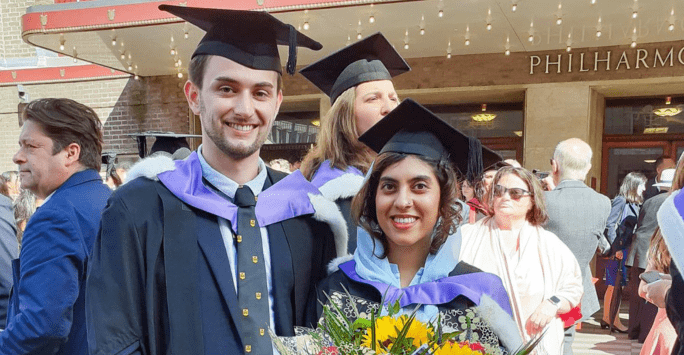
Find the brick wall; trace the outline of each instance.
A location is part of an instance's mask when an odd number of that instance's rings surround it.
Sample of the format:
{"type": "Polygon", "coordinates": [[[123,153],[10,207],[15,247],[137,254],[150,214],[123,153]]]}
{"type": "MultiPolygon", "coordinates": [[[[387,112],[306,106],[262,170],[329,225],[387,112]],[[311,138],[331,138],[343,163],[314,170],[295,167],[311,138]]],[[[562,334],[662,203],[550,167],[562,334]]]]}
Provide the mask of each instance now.
{"type": "Polygon", "coordinates": [[[26,43],[21,39],[21,16],[25,14],[28,6],[51,4],[55,2],[51,0],[2,0],[0,3],[0,32],[2,35],[0,38],[0,55],[4,58],[13,58],[36,57],[36,48],[26,43]]]}
{"type": "MultiPolygon", "coordinates": [[[[163,77],[143,78],[136,80],[128,78],[59,83],[24,85],[32,100],[49,97],[66,97],[90,106],[97,112],[103,122],[105,141],[104,151],[122,154],[137,154],[137,146],[134,140],[125,134],[149,130],[170,131],[178,133],[189,133],[188,106],[179,84],[183,83],[174,76],[163,77]]],[[[18,124],[18,99],[16,86],[1,86],[0,95],[5,100],[0,100],[0,160],[0,172],[16,168],[10,159],[16,150],[20,128],[18,124]]]]}

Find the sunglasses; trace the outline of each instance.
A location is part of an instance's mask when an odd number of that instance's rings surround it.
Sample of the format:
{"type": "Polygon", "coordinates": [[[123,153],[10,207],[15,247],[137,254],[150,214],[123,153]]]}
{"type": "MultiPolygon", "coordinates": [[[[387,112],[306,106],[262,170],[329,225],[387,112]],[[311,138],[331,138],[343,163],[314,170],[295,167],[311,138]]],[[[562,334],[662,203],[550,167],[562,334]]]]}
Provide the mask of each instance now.
{"type": "Polygon", "coordinates": [[[527,195],[532,196],[531,192],[521,188],[507,188],[501,185],[496,184],[493,188],[494,196],[497,197],[502,197],[507,192],[511,198],[516,201],[527,195]]]}

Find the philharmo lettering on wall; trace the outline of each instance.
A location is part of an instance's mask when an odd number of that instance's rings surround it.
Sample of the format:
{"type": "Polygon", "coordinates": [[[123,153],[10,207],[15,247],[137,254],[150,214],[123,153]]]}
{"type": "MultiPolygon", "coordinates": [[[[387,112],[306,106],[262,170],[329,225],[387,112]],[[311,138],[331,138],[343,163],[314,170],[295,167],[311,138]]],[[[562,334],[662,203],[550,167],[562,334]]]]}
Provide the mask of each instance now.
{"type": "Polygon", "coordinates": [[[613,51],[604,51],[586,52],[539,56],[535,55],[530,56],[530,75],[538,74],[542,72],[546,74],[553,73],[559,74],[564,73],[583,72],[604,70],[606,71],[616,70],[646,69],[660,67],[673,67],[677,62],[677,65],[684,65],[684,47],[678,50],[672,47],[668,50],[653,49],[653,50],[642,49],[630,50],[623,50],[620,55],[614,55],[613,51]]]}

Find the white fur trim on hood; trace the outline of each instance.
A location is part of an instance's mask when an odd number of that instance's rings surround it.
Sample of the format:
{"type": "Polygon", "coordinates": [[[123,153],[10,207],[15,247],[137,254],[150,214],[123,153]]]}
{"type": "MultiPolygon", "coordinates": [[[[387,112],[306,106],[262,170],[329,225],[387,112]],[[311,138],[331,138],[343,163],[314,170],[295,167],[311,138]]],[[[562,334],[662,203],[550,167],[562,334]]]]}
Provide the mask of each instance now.
{"type": "Polygon", "coordinates": [[[356,195],[361,188],[364,182],[364,178],[365,177],[350,173],[346,173],[336,178],[328,181],[319,188],[323,196],[333,201],[340,199],[352,197],[356,195]]]}
{"type": "Polygon", "coordinates": [[[662,204],[657,213],[657,219],[665,242],[672,255],[672,259],[680,271],[684,271],[684,220],[677,207],[674,200],[682,190],[674,190],[662,204]]]}
{"type": "Polygon", "coordinates": [[[170,157],[162,155],[153,155],[155,156],[150,156],[141,160],[132,166],[128,172],[124,184],[139,177],[144,177],[151,180],[158,181],[158,175],[164,172],[174,170],[175,168],[175,163],[170,157]]]}
{"type": "Polygon", "coordinates": [[[340,265],[349,261],[353,260],[353,254],[349,254],[344,256],[338,257],[330,261],[327,267],[328,275],[332,274],[338,270],[340,265]]]}
{"type": "Polygon", "coordinates": [[[516,323],[512,317],[495,301],[487,295],[483,294],[480,299],[480,303],[476,308],[480,316],[485,320],[487,324],[497,336],[504,347],[510,352],[512,352],[524,344],[521,337],[516,323]]]}
{"type": "Polygon", "coordinates": [[[322,195],[317,195],[309,194],[309,199],[315,210],[313,218],[319,221],[327,223],[331,227],[334,237],[337,255],[338,257],[347,255],[348,241],[348,234],[346,222],[337,205],[333,202],[322,195]]]}

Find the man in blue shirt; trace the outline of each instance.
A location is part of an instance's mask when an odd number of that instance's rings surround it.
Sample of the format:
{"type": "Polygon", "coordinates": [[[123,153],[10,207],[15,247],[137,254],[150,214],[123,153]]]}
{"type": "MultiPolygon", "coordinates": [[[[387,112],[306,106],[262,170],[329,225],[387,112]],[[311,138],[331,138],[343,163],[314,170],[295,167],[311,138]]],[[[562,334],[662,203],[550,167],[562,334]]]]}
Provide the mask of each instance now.
{"type": "Polygon", "coordinates": [[[102,145],[102,125],[96,113],[89,107],[68,99],[40,99],[29,103],[23,114],[23,125],[19,140],[19,149],[12,159],[19,167],[22,188],[30,190],[44,202],[27,224],[23,237],[21,257],[13,261],[13,290],[10,298],[6,329],[0,333],[0,354],[87,354],[87,342],[85,318],[85,280],[93,244],[98,229],[102,211],[111,192],[103,183],[99,175],[102,145]]]}

